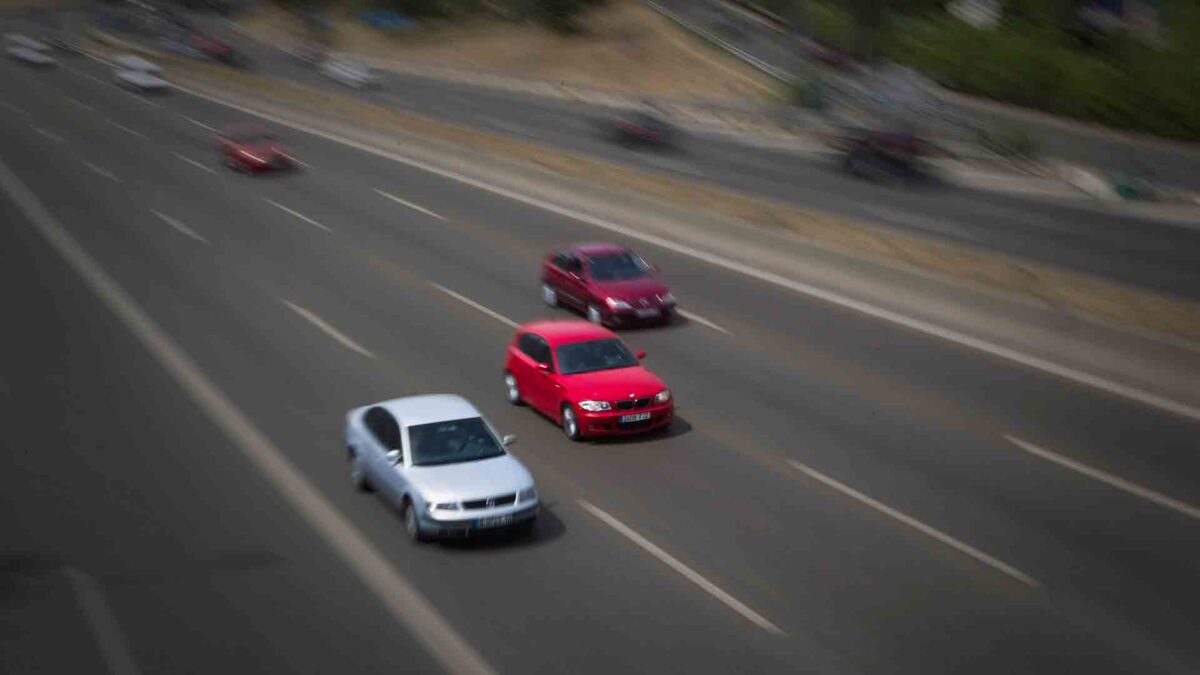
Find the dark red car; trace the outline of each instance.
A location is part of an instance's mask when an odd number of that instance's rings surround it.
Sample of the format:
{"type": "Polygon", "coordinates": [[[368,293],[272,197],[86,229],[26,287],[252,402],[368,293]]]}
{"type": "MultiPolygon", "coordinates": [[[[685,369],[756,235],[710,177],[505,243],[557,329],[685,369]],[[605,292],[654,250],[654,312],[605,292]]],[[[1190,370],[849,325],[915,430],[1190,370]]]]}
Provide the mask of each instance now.
{"type": "Polygon", "coordinates": [[[580,320],[543,320],[520,326],[508,348],[504,376],[507,399],[514,405],[526,404],[557,422],[572,441],[589,437],[640,433],[667,428],[674,421],[674,404],[671,392],[661,379],[640,364],[645,352],[633,353],[617,335],[602,327],[580,320]]]}
{"type": "Polygon", "coordinates": [[[233,126],[218,132],[218,150],[221,160],[233,170],[256,172],[272,170],[293,169],[296,164],[295,159],[272,132],[261,127],[253,126],[233,126]]]}
{"type": "Polygon", "coordinates": [[[582,311],[593,324],[614,325],[653,321],[667,322],[674,316],[676,301],[670,291],[659,279],[658,269],[648,263],[637,253],[621,245],[608,243],[577,244],[548,254],[543,261],[541,277],[543,301],[552,306],[564,305],[582,311]]]}

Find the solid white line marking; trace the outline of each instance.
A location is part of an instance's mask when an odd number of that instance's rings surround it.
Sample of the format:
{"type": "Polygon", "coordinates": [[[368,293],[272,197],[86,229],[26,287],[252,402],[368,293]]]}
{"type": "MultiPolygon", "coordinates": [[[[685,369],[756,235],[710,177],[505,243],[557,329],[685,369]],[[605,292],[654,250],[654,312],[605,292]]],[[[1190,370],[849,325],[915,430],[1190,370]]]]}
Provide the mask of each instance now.
{"type": "Polygon", "coordinates": [[[107,121],[112,125],[128,133],[140,138],[146,138],[145,135],[135,130],[117,122],[113,120],[109,119],[105,121],[107,121]]]}
{"type": "Polygon", "coordinates": [[[784,631],[737,599],[632,529],[610,514],[584,500],[578,500],[579,504],[591,514],[630,540],[644,550],[759,627],[776,635],[785,635],[784,631]]]}
{"type": "Polygon", "coordinates": [[[676,312],[690,321],[693,321],[725,334],[732,334],[728,330],[713,322],[699,315],[677,308],[676,312]]]}
{"type": "Polygon", "coordinates": [[[401,204],[409,208],[420,212],[445,222],[446,218],[417,204],[408,201],[375,187],[374,191],[382,196],[401,204]]]}
{"type": "Polygon", "coordinates": [[[270,199],[264,198],[266,202],[301,220],[318,228],[326,232],[332,233],[331,229],[312,219],[270,199]]]}
{"type": "Polygon", "coordinates": [[[37,133],[58,143],[63,143],[64,141],[63,137],[48,131],[36,126],[31,125],[31,128],[37,133]]]}
{"type": "Polygon", "coordinates": [[[922,333],[1001,358],[1117,396],[1195,420],[1200,421],[1200,407],[1195,406],[1062,365],[953,330],[805,283],[800,282],[665,238],[650,234],[502,187],[366,144],[319,130],[307,125],[257,111],[186,87],[176,86],[179,91],[316,136],[440,176],[470,186],[669,250],[774,285],[922,333]]]}
{"type": "Polygon", "coordinates": [[[1036,580],[1012,566],[911,517],[841,483],[795,460],[787,460],[793,467],[811,477],[929,536],[1030,586],[1036,587],[1040,585],[1036,580]]]}
{"type": "Polygon", "coordinates": [[[200,169],[212,174],[216,174],[215,170],[197,161],[175,152],[172,152],[173,155],[182,160],[200,169]]]}
{"type": "Polygon", "coordinates": [[[83,614],[99,648],[110,673],[114,675],[136,675],[140,672],[132,655],[115,616],[100,587],[91,576],[70,567],[65,567],[61,570],[72,586],[83,614]]]}
{"type": "Polygon", "coordinates": [[[1029,453],[1133,495],[1177,512],[1200,522],[1200,508],[1165,495],[1079,462],[1057,454],[1018,438],[1006,435],[1007,440],[1029,453]]]}
{"type": "Polygon", "coordinates": [[[447,670],[453,673],[489,675],[495,672],[466,639],[462,638],[429,601],[409,582],[350,520],[346,518],[226,396],[136,301],[89,255],[6,164],[0,161],[0,189],[7,193],[49,245],[79,274],[81,280],[145,347],[149,353],[232,442],[341,559],[404,628],[411,632],[447,670]]]}
{"type": "Polygon", "coordinates": [[[181,233],[192,238],[204,243],[208,243],[207,240],[189,227],[178,220],[155,210],[151,209],[151,212],[170,226],[181,233]]]}
{"type": "Polygon", "coordinates": [[[87,160],[81,160],[84,165],[95,173],[118,183],[124,182],[121,179],[111,172],[96,165],[87,160]]]}
{"type": "Polygon", "coordinates": [[[94,107],[70,96],[64,95],[65,99],[76,106],[82,108],[86,110],[94,110],[94,107]]]}
{"type": "Polygon", "coordinates": [[[214,132],[218,131],[215,128],[194,119],[190,117],[185,115],[181,115],[182,118],[191,123],[195,125],[210,131],[214,132]]]}
{"type": "Polygon", "coordinates": [[[519,326],[516,322],[464,296],[435,282],[430,282],[435,288],[467,305],[472,307],[488,315],[513,328],[519,326]]]}
{"type": "Polygon", "coordinates": [[[347,348],[368,358],[376,358],[372,353],[322,319],[314,313],[287,300],[281,300],[286,306],[322,331],[347,348]]]}

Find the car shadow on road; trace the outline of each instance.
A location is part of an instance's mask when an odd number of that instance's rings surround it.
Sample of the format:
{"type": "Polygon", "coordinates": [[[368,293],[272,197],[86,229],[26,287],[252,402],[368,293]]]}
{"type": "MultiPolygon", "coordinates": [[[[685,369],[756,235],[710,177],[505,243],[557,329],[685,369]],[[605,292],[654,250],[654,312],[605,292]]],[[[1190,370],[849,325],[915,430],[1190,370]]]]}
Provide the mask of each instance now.
{"type": "Polygon", "coordinates": [[[685,435],[691,432],[693,427],[686,419],[676,414],[672,425],[666,429],[648,433],[642,435],[602,437],[586,440],[590,444],[596,446],[621,445],[636,445],[652,443],[671,439],[685,435]]]}
{"type": "Polygon", "coordinates": [[[498,549],[515,549],[530,548],[549,544],[562,537],[567,531],[566,526],[555,513],[556,502],[542,503],[536,524],[532,532],[525,534],[518,531],[500,532],[475,535],[468,538],[442,540],[438,543],[441,550],[474,552],[498,549]]]}

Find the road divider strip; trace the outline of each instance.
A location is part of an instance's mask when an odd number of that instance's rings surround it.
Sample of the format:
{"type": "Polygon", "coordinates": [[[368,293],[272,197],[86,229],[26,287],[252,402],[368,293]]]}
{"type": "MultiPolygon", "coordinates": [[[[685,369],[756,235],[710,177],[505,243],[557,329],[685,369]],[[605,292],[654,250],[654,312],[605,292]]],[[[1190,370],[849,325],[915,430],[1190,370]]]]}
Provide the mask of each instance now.
{"type": "Polygon", "coordinates": [[[432,211],[414,203],[374,187],[374,191],[384,197],[411,209],[419,212],[439,220],[445,221],[446,218],[432,211]]]}
{"type": "Polygon", "coordinates": [[[290,208],[268,198],[263,198],[267,203],[311,225],[328,233],[332,233],[332,230],[326,226],[290,208]]]}
{"type": "Polygon", "coordinates": [[[444,286],[435,282],[430,282],[436,289],[465,304],[499,321],[512,328],[516,328],[519,324],[512,320],[444,286]]]}
{"type": "Polygon", "coordinates": [[[592,515],[628,539],[651,555],[760,628],[775,635],[784,636],[785,632],[773,623],[707,579],[702,575],[674,557],[616,518],[605,511],[584,500],[578,500],[579,505],[592,515]]]}
{"type": "Polygon", "coordinates": [[[371,541],[322,494],[287,457],[220,389],[158,323],[138,303],[69,233],[7,165],[0,159],[0,190],[7,194],[45,241],[79,275],[80,279],[145,348],[201,410],[277,491],[278,495],[302,517],[367,589],[380,600],[385,610],[408,630],[448,672],[463,675],[492,675],[496,672],[478,653],[472,643],[459,634],[414,585],[396,569],[371,541]]]}
{"type": "Polygon", "coordinates": [[[915,518],[886,505],[866,495],[795,460],[787,460],[790,465],[810,477],[952,548],[1029,586],[1036,587],[1041,586],[1034,578],[1018,569],[915,518]]]}
{"type": "Polygon", "coordinates": [[[214,175],[217,174],[215,170],[199,162],[181,154],[172,151],[172,154],[179,159],[195,167],[214,175]]]}
{"type": "Polygon", "coordinates": [[[1134,483],[1045,449],[1013,436],[1005,435],[1006,439],[1026,452],[1042,459],[1048,461],[1137,497],[1181,514],[1195,520],[1200,521],[1200,508],[1134,483]]]}
{"type": "Polygon", "coordinates": [[[180,233],[203,243],[208,243],[207,239],[202,236],[186,225],[179,220],[155,210],[151,209],[151,213],[180,233]]]}

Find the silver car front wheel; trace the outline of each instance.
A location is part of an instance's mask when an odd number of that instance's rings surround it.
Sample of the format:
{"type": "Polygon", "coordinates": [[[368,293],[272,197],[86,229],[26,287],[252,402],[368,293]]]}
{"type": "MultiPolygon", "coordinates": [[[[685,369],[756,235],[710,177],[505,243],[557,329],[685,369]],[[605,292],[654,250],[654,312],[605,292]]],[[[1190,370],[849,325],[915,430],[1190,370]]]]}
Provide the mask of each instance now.
{"type": "Polygon", "coordinates": [[[412,503],[406,499],[404,503],[403,517],[406,533],[414,542],[424,542],[429,539],[422,529],[419,522],[416,508],[412,503]]]}

